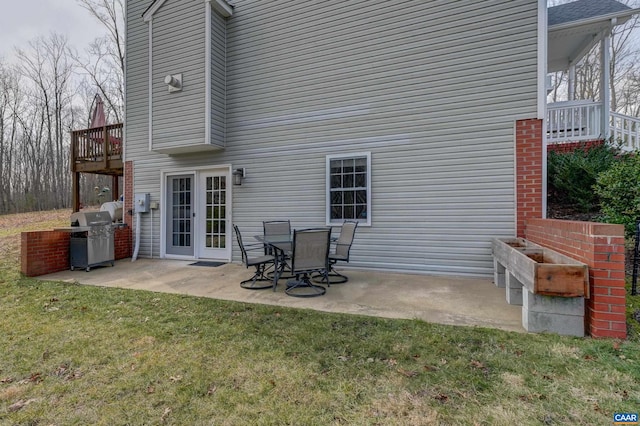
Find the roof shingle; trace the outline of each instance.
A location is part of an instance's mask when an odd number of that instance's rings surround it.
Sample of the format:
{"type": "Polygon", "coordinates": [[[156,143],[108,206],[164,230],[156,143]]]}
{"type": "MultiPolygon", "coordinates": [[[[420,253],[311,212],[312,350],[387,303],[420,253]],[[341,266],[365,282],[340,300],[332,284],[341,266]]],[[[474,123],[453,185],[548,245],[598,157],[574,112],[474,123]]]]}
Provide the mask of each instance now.
{"type": "Polygon", "coordinates": [[[588,19],[595,17],[628,10],[631,8],[615,0],[577,0],[577,1],[548,8],[548,24],[549,26],[588,19]]]}

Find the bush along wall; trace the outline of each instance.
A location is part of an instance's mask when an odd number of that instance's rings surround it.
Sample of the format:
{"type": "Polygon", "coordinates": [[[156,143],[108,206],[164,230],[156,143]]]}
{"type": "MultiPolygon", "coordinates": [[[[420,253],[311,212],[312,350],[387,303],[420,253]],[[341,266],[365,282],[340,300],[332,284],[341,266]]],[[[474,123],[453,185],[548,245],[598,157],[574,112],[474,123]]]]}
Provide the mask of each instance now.
{"type": "Polygon", "coordinates": [[[593,189],[599,175],[608,170],[618,161],[618,149],[608,143],[601,143],[575,149],[567,152],[557,151],[549,151],[548,158],[548,191],[550,195],[550,203],[571,207],[581,213],[598,212],[600,201],[599,196],[593,189]]]}
{"type": "Polygon", "coordinates": [[[634,237],[636,220],[640,215],[640,153],[635,152],[621,156],[607,169],[598,175],[594,190],[600,200],[600,207],[603,221],[610,223],[623,224],[625,228],[625,234],[627,238],[634,237]]]}

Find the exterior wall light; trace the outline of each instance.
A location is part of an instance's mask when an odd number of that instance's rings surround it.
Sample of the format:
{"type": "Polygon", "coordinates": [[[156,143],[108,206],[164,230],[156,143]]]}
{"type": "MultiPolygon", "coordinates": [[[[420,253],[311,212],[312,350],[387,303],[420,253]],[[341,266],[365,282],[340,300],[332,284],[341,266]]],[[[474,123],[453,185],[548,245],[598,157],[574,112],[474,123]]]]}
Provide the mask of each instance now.
{"type": "Polygon", "coordinates": [[[242,182],[246,175],[245,172],[245,168],[237,168],[239,169],[235,169],[232,173],[233,177],[233,184],[238,186],[242,185],[242,182]]]}
{"type": "Polygon", "coordinates": [[[182,89],[182,73],[178,74],[170,75],[165,76],[164,83],[168,85],[168,90],[170,93],[173,92],[181,91],[182,89]]]}

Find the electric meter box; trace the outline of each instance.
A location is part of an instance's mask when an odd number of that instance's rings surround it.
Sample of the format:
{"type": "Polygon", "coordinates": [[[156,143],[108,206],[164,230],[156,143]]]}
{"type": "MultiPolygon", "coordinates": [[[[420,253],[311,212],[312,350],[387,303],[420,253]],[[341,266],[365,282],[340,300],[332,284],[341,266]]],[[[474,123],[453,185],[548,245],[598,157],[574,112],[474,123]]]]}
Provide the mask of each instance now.
{"type": "Polygon", "coordinates": [[[136,194],[135,193],[134,210],[135,213],[148,213],[150,210],[150,193],[140,193],[136,194]]]}

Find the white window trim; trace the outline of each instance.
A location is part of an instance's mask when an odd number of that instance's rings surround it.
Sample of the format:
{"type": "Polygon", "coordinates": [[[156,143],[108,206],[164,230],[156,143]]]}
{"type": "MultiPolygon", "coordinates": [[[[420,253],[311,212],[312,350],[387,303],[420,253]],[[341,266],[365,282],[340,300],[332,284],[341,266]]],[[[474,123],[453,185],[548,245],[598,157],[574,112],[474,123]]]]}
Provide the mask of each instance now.
{"type": "Polygon", "coordinates": [[[325,175],[325,218],[327,226],[334,226],[343,224],[344,219],[337,221],[331,221],[330,174],[330,164],[331,160],[338,159],[361,158],[366,158],[367,172],[366,184],[367,186],[367,216],[366,220],[356,219],[359,223],[359,226],[371,226],[371,219],[372,215],[371,204],[372,195],[371,178],[371,152],[358,152],[354,153],[336,154],[326,156],[325,175]]]}

